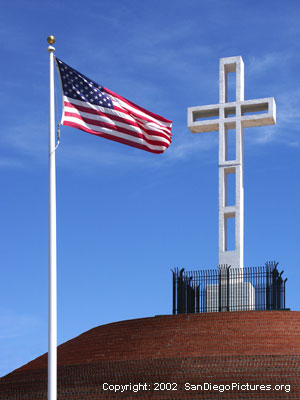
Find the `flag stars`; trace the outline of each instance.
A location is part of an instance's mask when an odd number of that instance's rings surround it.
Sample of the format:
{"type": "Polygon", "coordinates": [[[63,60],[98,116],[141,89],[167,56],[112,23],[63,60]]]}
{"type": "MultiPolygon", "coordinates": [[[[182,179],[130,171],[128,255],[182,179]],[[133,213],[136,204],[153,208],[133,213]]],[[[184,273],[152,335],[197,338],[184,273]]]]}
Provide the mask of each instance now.
{"type": "Polygon", "coordinates": [[[105,89],[100,85],[88,79],[82,75],[73,70],[69,67],[59,60],[58,61],[58,67],[61,74],[63,93],[70,98],[79,99],[85,102],[90,102],[94,104],[102,107],[106,107],[113,108],[112,102],[109,96],[103,93],[105,89]]]}

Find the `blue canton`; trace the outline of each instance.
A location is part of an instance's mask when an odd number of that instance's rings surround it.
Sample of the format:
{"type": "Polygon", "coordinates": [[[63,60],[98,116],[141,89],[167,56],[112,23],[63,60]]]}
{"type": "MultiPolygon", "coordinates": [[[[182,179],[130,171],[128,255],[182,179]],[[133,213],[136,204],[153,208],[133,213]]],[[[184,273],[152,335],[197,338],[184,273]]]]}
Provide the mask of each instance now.
{"type": "Polygon", "coordinates": [[[58,67],[60,72],[62,87],[64,95],[70,98],[90,103],[94,105],[105,107],[113,109],[113,104],[111,99],[109,95],[105,93],[104,88],[88,78],[67,65],[57,58],[56,58],[58,67]]]}

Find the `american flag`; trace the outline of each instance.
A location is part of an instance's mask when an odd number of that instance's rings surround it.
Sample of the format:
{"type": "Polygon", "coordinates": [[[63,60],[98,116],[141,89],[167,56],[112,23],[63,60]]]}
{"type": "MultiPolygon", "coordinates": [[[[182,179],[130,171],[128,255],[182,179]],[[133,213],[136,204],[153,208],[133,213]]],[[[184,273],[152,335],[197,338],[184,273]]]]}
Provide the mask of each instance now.
{"type": "Polygon", "coordinates": [[[69,66],[56,57],[56,63],[61,81],[63,96],[63,114],[61,124],[74,127],[93,134],[153,153],[161,153],[168,148],[171,142],[171,130],[172,122],[160,116],[146,110],[93,81],[69,66]]]}

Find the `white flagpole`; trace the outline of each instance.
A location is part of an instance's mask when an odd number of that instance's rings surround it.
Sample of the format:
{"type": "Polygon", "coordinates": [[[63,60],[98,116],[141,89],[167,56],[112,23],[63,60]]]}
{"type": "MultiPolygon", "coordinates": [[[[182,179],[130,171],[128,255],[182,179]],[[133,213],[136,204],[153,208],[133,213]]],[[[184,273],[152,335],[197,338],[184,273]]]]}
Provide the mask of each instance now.
{"type": "Polygon", "coordinates": [[[56,237],[56,179],[55,156],[55,109],[54,86],[54,53],[55,49],[52,45],[56,42],[54,36],[49,36],[47,40],[49,44],[48,48],[49,54],[49,87],[50,91],[49,102],[49,240],[49,250],[48,261],[49,275],[48,282],[49,286],[48,299],[48,400],[57,400],[57,275],[56,237]]]}

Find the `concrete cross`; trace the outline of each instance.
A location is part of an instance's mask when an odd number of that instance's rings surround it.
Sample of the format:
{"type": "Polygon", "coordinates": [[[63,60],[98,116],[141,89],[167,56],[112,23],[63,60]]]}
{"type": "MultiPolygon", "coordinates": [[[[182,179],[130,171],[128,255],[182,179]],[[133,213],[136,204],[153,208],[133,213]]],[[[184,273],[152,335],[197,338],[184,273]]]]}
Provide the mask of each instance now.
{"type": "Polygon", "coordinates": [[[243,177],[243,151],[244,145],[243,128],[275,124],[276,120],[276,107],[274,98],[268,98],[244,101],[244,64],[241,56],[220,59],[219,91],[220,103],[212,105],[193,107],[188,108],[188,127],[192,133],[219,131],[219,266],[226,265],[243,268],[244,264],[244,200],[243,177]],[[228,73],[236,72],[236,101],[227,103],[228,84],[228,73]],[[235,204],[227,204],[228,180],[230,173],[235,175],[235,204]],[[235,130],[235,159],[229,159],[228,150],[228,140],[229,130],[235,130]],[[234,248],[228,248],[228,223],[230,218],[234,218],[234,248]]]}

